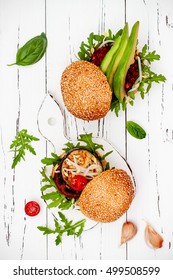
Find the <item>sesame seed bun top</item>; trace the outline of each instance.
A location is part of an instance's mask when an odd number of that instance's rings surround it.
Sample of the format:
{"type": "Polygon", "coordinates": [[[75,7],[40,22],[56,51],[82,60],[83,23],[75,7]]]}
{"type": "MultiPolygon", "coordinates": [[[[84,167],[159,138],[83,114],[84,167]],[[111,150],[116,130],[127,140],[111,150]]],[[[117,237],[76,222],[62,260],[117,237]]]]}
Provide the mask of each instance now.
{"type": "Polygon", "coordinates": [[[124,214],[128,209],[134,197],[134,189],[132,181],[128,174],[123,170],[116,169],[112,169],[103,172],[97,176],[91,181],[87,185],[80,196],[78,203],[81,211],[84,215],[93,220],[104,223],[108,222],[112,222],[116,220],[124,214]]]}
{"type": "Polygon", "coordinates": [[[85,120],[96,120],[104,117],[107,113],[109,111],[112,97],[112,92],[108,83],[106,77],[100,69],[95,65],[87,61],[79,60],[69,65],[64,71],[62,75],[61,82],[61,88],[63,100],[66,107],[68,111],[76,117],[85,120]]]}

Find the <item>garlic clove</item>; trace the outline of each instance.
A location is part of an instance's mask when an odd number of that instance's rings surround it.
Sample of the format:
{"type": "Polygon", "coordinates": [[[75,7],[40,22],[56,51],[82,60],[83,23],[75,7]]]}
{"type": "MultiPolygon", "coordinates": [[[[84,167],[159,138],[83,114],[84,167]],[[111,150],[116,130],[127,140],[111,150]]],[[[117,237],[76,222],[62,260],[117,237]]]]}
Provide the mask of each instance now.
{"type": "Polygon", "coordinates": [[[135,236],[137,232],[137,228],[135,224],[131,222],[128,221],[124,223],[122,227],[121,242],[120,246],[121,245],[125,243],[131,239],[135,236]]]}
{"type": "Polygon", "coordinates": [[[151,247],[155,249],[158,249],[162,247],[163,245],[163,241],[164,241],[161,235],[156,232],[149,224],[147,224],[145,230],[145,237],[147,244],[151,247]]]}

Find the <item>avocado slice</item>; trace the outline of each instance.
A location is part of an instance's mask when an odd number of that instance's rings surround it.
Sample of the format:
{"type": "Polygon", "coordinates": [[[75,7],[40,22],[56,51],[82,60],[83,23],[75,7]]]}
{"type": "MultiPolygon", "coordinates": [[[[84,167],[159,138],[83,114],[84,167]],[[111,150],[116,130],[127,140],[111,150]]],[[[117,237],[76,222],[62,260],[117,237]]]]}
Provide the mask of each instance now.
{"type": "Polygon", "coordinates": [[[116,96],[121,104],[126,94],[124,86],[125,86],[125,81],[128,70],[132,63],[133,65],[136,48],[138,36],[139,25],[139,21],[138,21],[133,25],[131,33],[122,58],[121,59],[117,69],[114,76],[113,81],[113,88],[115,96],[116,96]]]}
{"type": "Polygon", "coordinates": [[[120,30],[120,32],[119,30],[115,36],[115,41],[113,45],[107,53],[103,59],[100,65],[100,69],[101,69],[103,73],[106,73],[106,71],[111,61],[114,54],[117,50],[119,46],[121,39],[122,30],[120,30]]]}
{"type": "Polygon", "coordinates": [[[107,69],[106,74],[108,81],[112,89],[113,79],[113,78],[119,63],[122,57],[126,47],[128,40],[128,24],[127,22],[123,30],[123,32],[121,37],[121,41],[118,48],[114,54],[110,63],[107,69]]]}

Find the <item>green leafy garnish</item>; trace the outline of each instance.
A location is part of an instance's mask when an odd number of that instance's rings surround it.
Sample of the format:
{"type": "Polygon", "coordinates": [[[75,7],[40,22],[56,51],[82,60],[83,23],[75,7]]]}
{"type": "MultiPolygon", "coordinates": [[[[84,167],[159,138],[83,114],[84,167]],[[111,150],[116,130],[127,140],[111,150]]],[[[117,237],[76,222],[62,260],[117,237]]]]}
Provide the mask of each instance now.
{"type": "Polygon", "coordinates": [[[119,112],[121,108],[121,106],[119,100],[114,97],[111,103],[110,110],[114,112],[117,117],[118,117],[119,112]]]}
{"type": "Polygon", "coordinates": [[[53,165],[54,166],[59,163],[61,163],[59,162],[63,159],[61,157],[54,153],[51,153],[52,157],[50,158],[46,157],[41,160],[42,163],[48,166],[49,165],[53,165]]]}
{"type": "Polygon", "coordinates": [[[146,133],[144,129],[139,125],[136,123],[132,121],[127,121],[126,126],[128,132],[134,137],[138,139],[142,139],[146,137],[146,133]]]}
{"type": "Polygon", "coordinates": [[[14,152],[15,154],[13,159],[12,168],[15,168],[17,164],[21,161],[21,159],[25,160],[25,154],[26,150],[27,150],[34,155],[36,155],[36,153],[34,149],[31,145],[30,143],[33,141],[39,141],[39,139],[32,135],[29,135],[26,129],[22,129],[22,130],[18,132],[15,138],[12,142],[10,146],[10,152],[14,152]]]}
{"type": "Polygon", "coordinates": [[[65,146],[62,150],[66,152],[70,151],[71,150],[80,146],[78,142],[75,146],[72,142],[67,142],[65,145],[65,146]]]}
{"type": "Polygon", "coordinates": [[[16,58],[16,62],[8,65],[9,66],[16,65],[25,66],[34,64],[40,60],[42,58],[46,51],[47,45],[47,39],[45,33],[40,33],[42,34],[31,39],[23,46],[17,51],[16,58]]]}
{"type": "Polygon", "coordinates": [[[98,35],[93,33],[93,32],[89,34],[89,37],[87,38],[87,42],[86,44],[83,40],[80,46],[80,50],[78,53],[78,57],[82,60],[90,61],[92,53],[100,46],[103,41],[111,40],[115,41],[117,37],[119,37],[122,33],[122,29],[121,29],[114,35],[110,29],[108,30],[108,34],[104,35],[98,35]]]}
{"type": "MultiPolygon", "coordinates": [[[[139,92],[141,96],[142,99],[144,99],[145,95],[148,93],[151,88],[153,83],[158,83],[167,81],[166,80],[166,78],[161,74],[157,74],[152,71],[151,70],[151,63],[156,60],[160,60],[160,55],[159,55],[155,52],[157,51],[147,52],[147,45],[144,45],[143,49],[142,47],[142,52],[138,53],[141,60],[142,80],[140,83],[138,89],[137,87],[137,92],[139,92]],[[147,61],[148,65],[146,63],[147,61]]],[[[127,93],[121,104],[119,101],[114,95],[111,104],[110,110],[113,111],[116,115],[118,118],[119,111],[122,110],[124,111],[127,107],[127,103],[133,106],[135,98],[135,92],[136,88],[134,91],[131,91],[127,93]]],[[[135,84],[134,87],[135,88],[135,84]]]]}
{"type": "Polygon", "coordinates": [[[99,157],[101,161],[105,159],[108,155],[109,155],[114,151],[110,151],[105,154],[99,157]]]}
{"type": "Polygon", "coordinates": [[[72,220],[68,220],[65,215],[61,212],[58,212],[58,213],[60,220],[61,221],[54,219],[55,227],[53,230],[47,227],[40,226],[36,227],[41,231],[43,232],[43,235],[50,234],[57,234],[55,241],[56,245],[59,245],[62,241],[62,237],[65,232],[67,235],[68,236],[73,235],[77,237],[79,237],[82,233],[83,232],[86,220],[84,219],[79,221],[75,223],[74,224],[72,220]]]}
{"type": "Polygon", "coordinates": [[[46,168],[42,168],[41,172],[40,172],[42,176],[42,182],[46,184],[41,187],[41,191],[43,192],[48,189],[50,188],[54,188],[54,190],[53,191],[42,195],[41,198],[45,200],[51,200],[51,202],[46,206],[49,208],[51,208],[58,207],[59,209],[66,210],[73,206],[74,206],[74,199],[70,199],[66,197],[62,193],[58,191],[57,187],[51,175],[49,178],[46,174],[45,169],[46,168]]]}
{"type": "Polygon", "coordinates": [[[160,55],[156,54],[156,51],[148,52],[147,51],[147,45],[144,45],[143,49],[142,47],[142,52],[139,53],[140,59],[141,59],[142,75],[143,77],[141,82],[138,88],[138,93],[139,91],[143,100],[146,93],[147,94],[151,88],[153,82],[157,83],[164,82],[166,81],[166,77],[161,74],[157,74],[152,71],[151,70],[150,65],[153,61],[158,60],[160,60],[160,55]],[[148,65],[146,65],[146,60],[148,63],[148,65]]]}
{"type": "Polygon", "coordinates": [[[87,145],[83,146],[80,146],[85,148],[87,149],[93,153],[97,152],[95,151],[99,149],[104,150],[103,145],[97,144],[93,142],[92,137],[92,133],[88,134],[83,134],[79,135],[78,141],[83,142],[87,145]]]}
{"type": "Polygon", "coordinates": [[[110,169],[110,164],[111,163],[107,162],[105,167],[105,171],[110,169]]]}
{"type": "MultiPolygon", "coordinates": [[[[92,137],[92,133],[88,134],[83,134],[79,135],[78,142],[75,146],[72,142],[65,143],[65,148],[62,149],[66,152],[73,150],[71,149],[79,148],[83,148],[88,150],[93,153],[97,153],[95,152],[99,149],[104,150],[104,149],[103,145],[97,144],[93,142],[92,137]],[[87,145],[84,145],[80,142],[83,142],[87,145]]],[[[100,160],[104,159],[113,151],[111,151],[100,157],[100,160]]]]}
{"type": "Polygon", "coordinates": [[[140,53],[141,61],[144,62],[145,60],[150,64],[155,60],[160,60],[160,55],[156,54],[156,51],[155,50],[151,52],[147,52],[147,45],[146,43],[142,49],[142,52],[140,53]]]}

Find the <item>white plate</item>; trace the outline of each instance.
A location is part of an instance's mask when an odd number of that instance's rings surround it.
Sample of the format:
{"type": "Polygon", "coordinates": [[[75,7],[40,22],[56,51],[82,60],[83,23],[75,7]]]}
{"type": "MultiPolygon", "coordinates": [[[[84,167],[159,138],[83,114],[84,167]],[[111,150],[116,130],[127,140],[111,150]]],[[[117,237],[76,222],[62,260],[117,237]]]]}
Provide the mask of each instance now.
{"type": "MultiPolygon", "coordinates": [[[[57,154],[61,154],[63,146],[69,140],[65,138],[64,134],[63,119],[62,113],[59,104],[53,100],[53,98],[48,94],[45,98],[39,110],[38,117],[38,124],[39,130],[43,137],[47,139],[50,143],[51,142],[57,154]],[[59,143],[59,139],[61,139],[61,143],[59,143]],[[60,138],[57,136],[61,134],[60,138]]],[[[115,148],[114,146],[107,141],[101,138],[97,137],[93,137],[93,142],[103,145],[105,151],[99,150],[100,154],[104,154],[112,150],[112,153],[107,156],[106,159],[110,164],[111,169],[113,167],[125,170],[132,180],[135,187],[135,183],[131,169],[126,161],[115,148]]],[[[81,219],[86,219],[85,230],[88,230],[94,227],[98,223],[85,217],[80,211],[77,207],[73,209],[65,210],[64,209],[64,213],[67,218],[71,219],[75,222],[81,219]]],[[[58,219],[58,211],[62,211],[57,208],[49,208],[54,217],[58,219]]],[[[49,176],[52,170],[48,169],[49,176]]],[[[51,192],[50,188],[48,192],[51,192]]],[[[77,143],[77,138],[76,141],[77,143]]]]}

